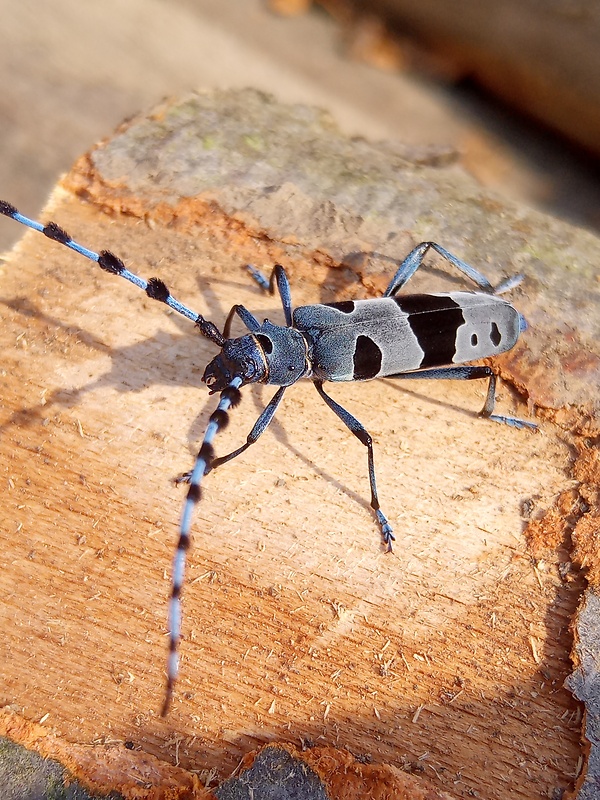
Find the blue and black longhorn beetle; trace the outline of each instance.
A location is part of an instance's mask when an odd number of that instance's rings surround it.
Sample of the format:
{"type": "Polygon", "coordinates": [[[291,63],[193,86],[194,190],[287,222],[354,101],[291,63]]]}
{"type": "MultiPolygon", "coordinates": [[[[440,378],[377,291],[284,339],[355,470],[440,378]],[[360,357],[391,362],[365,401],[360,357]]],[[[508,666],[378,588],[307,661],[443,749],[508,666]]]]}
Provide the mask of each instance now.
{"type": "Polygon", "coordinates": [[[275,284],[281,299],[286,325],[278,326],[265,319],[262,323],[242,305],[235,305],[228,314],[222,334],[214,324],[177,301],[160,278],[143,279],[128,270],[120,259],[108,250],[97,253],[80,245],[52,221],[45,226],[20,214],[13,206],[0,200],[0,213],[37,231],[97,263],[104,270],[127,280],[194,323],[203,335],[219,347],[221,352],[207,365],[202,379],[213,393],[220,392],[220,400],[210,419],[193,469],[176,480],[190,484],[181,517],[178,546],[174,557],[169,615],[169,650],[166,692],[161,714],[167,714],[178,672],[178,648],[181,626],[181,598],[193,510],[200,497],[200,485],[204,475],[234,458],[255,443],[271,422],[287,387],[304,378],[310,378],[322,399],[367,449],[371,502],[387,551],[395,538],[386,515],[381,511],[376,486],[372,438],[362,424],[324,391],[323,382],[362,381],[380,377],[412,379],[490,380],[481,416],[519,428],[537,428],[534,423],[494,414],[496,377],[489,366],[464,365],[474,360],[494,356],[511,349],[526,326],[525,320],[511,304],[496,296],[519,283],[519,275],[495,289],[482,274],[434,242],[424,242],[415,247],[401,263],[382,298],[309,305],[292,309],[289,281],[282,265],[275,266],[269,280],[251,266],[248,270],[260,286],[274,294],[275,284]],[[279,387],[257,420],[242,447],[216,459],[212,445],[215,435],[228,424],[228,411],[241,401],[240,387],[253,383],[271,384],[279,387]],[[481,292],[459,291],[429,294],[396,295],[418,268],[431,248],[477,285],[481,292]],[[238,338],[230,338],[231,323],[237,315],[250,332],[238,338]]]}

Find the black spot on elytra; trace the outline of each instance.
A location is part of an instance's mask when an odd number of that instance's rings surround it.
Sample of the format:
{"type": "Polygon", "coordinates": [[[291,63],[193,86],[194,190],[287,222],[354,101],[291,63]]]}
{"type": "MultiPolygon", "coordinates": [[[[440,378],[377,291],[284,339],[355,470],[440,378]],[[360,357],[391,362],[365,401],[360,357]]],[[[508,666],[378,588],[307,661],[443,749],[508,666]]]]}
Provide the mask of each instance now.
{"type": "Polygon", "coordinates": [[[324,305],[335,309],[343,313],[350,314],[355,310],[355,305],[354,301],[339,301],[341,302],[328,303],[324,305]]]}
{"type": "Polygon", "coordinates": [[[471,345],[474,347],[476,347],[478,343],[478,339],[477,334],[473,333],[471,336],[471,345]]]}
{"type": "Polygon", "coordinates": [[[498,347],[502,339],[500,331],[496,323],[492,322],[490,335],[490,339],[494,346],[498,347]]]}
{"type": "Polygon", "coordinates": [[[408,321],[412,331],[424,353],[420,368],[442,366],[451,364],[456,353],[456,335],[459,327],[465,323],[461,307],[457,302],[447,295],[438,296],[425,294],[398,296],[393,298],[401,310],[408,314],[408,321]]]}
{"type": "Polygon", "coordinates": [[[425,315],[435,312],[451,311],[461,307],[448,295],[439,296],[427,294],[411,294],[413,295],[396,296],[393,298],[402,311],[410,315],[425,315]]]}
{"type": "Polygon", "coordinates": [[[379,347],[370,337],[360,334],[357,338],[353,359],[354,367],[353,376],[354,380],[367,380],[376,377],[379,373],[381,369],[382,359],[382,353],[379,347]]]}

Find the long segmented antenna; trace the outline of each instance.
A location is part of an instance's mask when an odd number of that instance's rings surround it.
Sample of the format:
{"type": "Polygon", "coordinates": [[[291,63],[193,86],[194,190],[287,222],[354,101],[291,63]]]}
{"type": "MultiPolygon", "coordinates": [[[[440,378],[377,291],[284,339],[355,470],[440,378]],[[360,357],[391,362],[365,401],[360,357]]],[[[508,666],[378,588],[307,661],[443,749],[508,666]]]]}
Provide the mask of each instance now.
{"type": "Polygon", "coordinates": [[[211,415],[194,467],[189,476],[189,486],[181,518],[179,539],[173,563],[172,576],[172,588],[169,606],[169,653],[167,665],[167,679],[165,696],[160,716],[166,716],[169,708],[178,674],[179,664],[178,646],[181,633],[181,595],[183,586],[187,551],[190,545],[190,530],[193,511],[201,496],[201,481],[205,474],[210,471],[214,460],[214,452],[212,443],[216,434],[227,426],[229,420],[228,411],[240,403],[241,397],[239,389],[242,383],[242,377],[235,377],[231,382],[220,394],[220,401],[216,409],[211,415]]]}
{"type": "Polygon", "coordinates": [[[69,234],[52,221],[44,225],[19,213],[15,207],[4,201],[0,201],[0,214],[7,216],[24,225],[67,247],[75,252],[96,263],[105,271],[123,278],[144,291],[149,298],[162,302],[178,313],[192,321],[200,329],[201,333],[220,347],[224,344],[224,337],[215,325],[174,298],[163,281],[157,278],[151,278],[149,282],[128,270],[121,259],[107,249],[97,253],[81,245],[72,239],[69,234]]]}
{"type": "MultiPolygon", "coordinates": [[[[178,672],[179,659],[178,648],[181,632],[181,597],[185,574],[186,553],[189,548],[191,522],[194,508],[201,496],[200,485],[203,477],[211,468],[214,456],[212,443],[216,434],[228,425],[228,411],[239,403],[241,399],[239,388],[243,382],[243,377],[234,377],[220,394],[220,402],[210,418],[194,467],[189,476],[189,487],[182,513],[178,543],[173,563],[172,585],[168,616],[169,636],[169,651],[167,665],[167,685],[161,715],[165,716],[170,705],[178,672]]],[[[148,297],[163,303],[195,324],[203,335],[220,347],[225,343],[225,338],[215,325],[174,298],[163,281],[155,277],[147,281],[126,268],[122,260],[107,249],[97,253],[81,245],[72,239],[69,234],[52,221],[44,225],[23,215],[11,204],[0,200],[0,213],[28,227],[65,246],[97,264],[105,271],[123,278],[144,291],[148,297]]]]}

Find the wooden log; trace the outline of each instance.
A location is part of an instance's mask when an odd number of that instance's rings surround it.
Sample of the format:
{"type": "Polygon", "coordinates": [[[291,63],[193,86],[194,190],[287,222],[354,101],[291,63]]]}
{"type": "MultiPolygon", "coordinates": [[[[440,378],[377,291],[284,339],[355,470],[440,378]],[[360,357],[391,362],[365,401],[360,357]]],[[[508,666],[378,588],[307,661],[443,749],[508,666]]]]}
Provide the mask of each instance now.
{"type": "MultiPolygon", "coordinates": [[[[346,140],[319,111],[277,104],[257,93],[231,93],[185,97],[128,124],[77,164],[56,189],[43,213],[91,249],[111,249],[142,275],[162,277],[176,296],[221,326],[231,305],[241,302],[260,317],[282,319],[277,303],[249,282],[242,265],[283,263],[291,276],[294,304],[371,295],[381,290],[398,259],[419,240],[434,239],[477,266],[494,282],[524,266],[528,277],[513,301],[534,323],[518,350],[496,366],[547,418],[537,436],[476,418],[486,389],[477,383],[377,381],[333,387],[332,392],[374,434],[381,502],[396,528],[395,554],[384,554],[368,504],[366,454],[305,382],[290,389],[271,428],[248,453],[208,477],[195,520],[185,593],[181,677],[170,717],[160,720],[166,648],[166,608],[182,495],[170,479],[188,468],[214,403],[199,378],[216,349],[186,323],[122,281],[38,234],[28,233],[2,267],[2,406],[0,454],[5,489],[1,496],[0,655],[4,701],[27,720],[42,721],[67,742],[121,741],[165,762],[226,777],[243,755],[269,741],[312,742],[420,773],[454,797],[525,798],[571,784],[579,755],[579,709],[562,684],[569,670],[569,621],[577,603],[579,582],[563,583],[558,572],[561,550],[536,565],[527,549],[523,511],[540,518],[569,485],[564,429],[596,414],[592,351],[568,391],[555,380],[568,355],[547,345],[574,295],[558,278],[570,247],[590,262],[600,254],[598,240],[539,215],[490,200],[454,167],[416,164],[393,148],[346,140]],[[536,257],[549,234],[556,249],[536,257]],[[361,249],[381,256],[349,257],[361,249]]],[[[221,454],[241,443],[272,391],[250,387],[216,446],[221,454]]],[[[437,266],[414,277],[414,291],[443,290],[458,281],[437,266]]],[[[529,415],[506,383],[500,388],[500,412],[529,415]]],[[[596,322],[587,320],[574,332],[569,353],[586,340],[596,322]]],[[[589,286],[583,267],[575,288],[589,286]]]]}
{"type": "Polygon", "coordinates": [[[356,57],[385,68],[414,68],[449,81],[467,80],[478,84],[526,116],[554,130],[597,156],[600,127],[600,100],[597,77],[600,66],[597,44],[598,30],[597,12],[592,3],[582,3],[578,8],[561,5],[541,5],[530,0],[524,2],[464,0],[451,4],[438,0],[354,0],[342,3],[320,0],[346,26],[350,52],[356,57]]]}

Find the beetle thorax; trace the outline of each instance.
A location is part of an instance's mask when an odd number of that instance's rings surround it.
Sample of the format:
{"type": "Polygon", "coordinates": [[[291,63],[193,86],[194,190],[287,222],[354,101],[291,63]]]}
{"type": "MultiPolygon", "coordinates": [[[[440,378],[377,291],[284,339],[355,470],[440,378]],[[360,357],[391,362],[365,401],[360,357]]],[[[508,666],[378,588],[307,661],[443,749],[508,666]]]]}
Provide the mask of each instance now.
{"type": "Polygon", "coordinates": [[[308,342],[304,335],[294,328],[274,325],[266,319],[254,336],[262,349],[268,372],[265,382],[273,385],[288,386],[294,383],[311,372],[311,366],[308,353],[308,342]]]}
{"type": "Polygon", "coordinates": [[[209,386],[211,393],[220,392],[237,376],[242,378],[243,385],[260,382],[281,386],[289,386],[310,372],[307,341],[302,333],[292,328],[277,326],[266,320],[256,332],[234,339],[227,339],[220,353],[207,365],[202,380],[209,386]]]}

